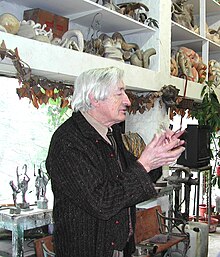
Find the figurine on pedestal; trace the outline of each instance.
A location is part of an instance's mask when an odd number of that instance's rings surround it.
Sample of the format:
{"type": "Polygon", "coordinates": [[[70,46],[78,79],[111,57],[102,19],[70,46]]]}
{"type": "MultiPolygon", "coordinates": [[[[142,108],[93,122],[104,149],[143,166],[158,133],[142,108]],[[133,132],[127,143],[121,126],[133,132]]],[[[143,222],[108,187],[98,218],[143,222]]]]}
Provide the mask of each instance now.
{"type": "Polygon", "coordinates": [[[14,206],[16,207],[17,205],[17,194],[21,192],[20,191],[14,184],[13,180],[12,179],[9,183],[9,184],[11,187],[13,191],[12,195],[13,197],[14,206]]]}
{"type": "Polygon", "coordinates": [[[27,166],[25,163],[23,167],[25,170],[24,175],[22,180],[20,182],[19,178],[18,169],[17,167],[17,176],[18,184],[18,188],[22,193],[22,204],[21,202],[20,206],[22,209],[26,209],[29,208],[29,202],[28,204],[25,198],[26,193],[28,189],[28,184],[30,180],[29,176],[27,174],[27,166]]]}
{"type": "Polygon", "coordinates": [[[17,194],[21,192],[20,191],[14,184],[13,180],[12,179],[9,183],[9,184],[11,187],[13,191],[12,195],[13,197],[14,207],[11,207],[10,210],[10,214],[20,214],[21,210],[19,206],[17,204],[17,194]]]}
{"type": "Polygon", "coordinates": [[[49,180],[48,176],[43,172],[41,168],[39,169],[38,170],[38,174],[35,181],[36,192],[37,200],[37,204],[38,208],[45,209],[47,208],[47,203],[48,201],[46,197],[46,187],[49,180]]]}

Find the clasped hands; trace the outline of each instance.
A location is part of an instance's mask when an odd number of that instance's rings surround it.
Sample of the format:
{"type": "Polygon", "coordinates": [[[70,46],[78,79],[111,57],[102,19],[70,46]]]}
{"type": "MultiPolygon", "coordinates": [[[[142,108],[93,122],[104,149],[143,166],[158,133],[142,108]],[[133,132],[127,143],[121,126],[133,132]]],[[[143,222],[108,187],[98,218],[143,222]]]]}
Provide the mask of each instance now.
{"type": "Polygon", "coordinates": [[[179,158],[181,154],[185,149],[184,145],[185,141],[184,140],[180,140],[179,138],[185,131],[174,132],[170,130],[167,130],[161,134],[155,134],[153,138],[150,143],[146,146],[139,159],[138,160],[144,167],[147,171],[148,172],[153,169],[159,168],[159,167],[172,164],[174,162],[179,158]]]}

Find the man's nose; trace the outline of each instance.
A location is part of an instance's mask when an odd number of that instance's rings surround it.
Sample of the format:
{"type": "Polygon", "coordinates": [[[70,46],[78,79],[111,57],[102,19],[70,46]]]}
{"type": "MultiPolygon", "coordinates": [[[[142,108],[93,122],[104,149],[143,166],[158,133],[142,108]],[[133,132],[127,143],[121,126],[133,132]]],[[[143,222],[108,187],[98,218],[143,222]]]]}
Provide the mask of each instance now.
{"type": "Polygon", "coordinates": [[[124,95],[123,104],[126,106],[130,106],[131,104],[131,103],[126,93],[124,91],[124,95]]]}

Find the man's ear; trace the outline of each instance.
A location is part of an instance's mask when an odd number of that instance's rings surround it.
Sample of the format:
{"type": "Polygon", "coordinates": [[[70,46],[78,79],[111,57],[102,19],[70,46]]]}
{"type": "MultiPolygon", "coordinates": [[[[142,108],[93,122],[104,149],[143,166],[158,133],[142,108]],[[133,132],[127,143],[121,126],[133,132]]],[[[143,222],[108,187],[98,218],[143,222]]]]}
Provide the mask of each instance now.
{"type": "Polygon", "coordinates": [[[97,107],[99,105],[99,101],[95,99],[94,94],[93,93],[89,93],[89,99],[92,107],[97,107]]]}

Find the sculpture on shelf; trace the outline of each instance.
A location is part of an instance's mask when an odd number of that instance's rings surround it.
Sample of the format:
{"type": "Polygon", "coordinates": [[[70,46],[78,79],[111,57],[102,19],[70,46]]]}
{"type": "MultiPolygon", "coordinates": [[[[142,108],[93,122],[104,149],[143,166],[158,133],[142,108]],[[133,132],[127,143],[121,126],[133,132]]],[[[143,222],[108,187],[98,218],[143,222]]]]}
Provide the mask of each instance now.
{"type": "Polygon", "coordinates": [[[194,31],[194,23],[193,8],[193,4],[191,4],[187,3],[187,0],[176,0],[176,1],[172,3],[171,11],[172,13],[172,20],[185,27],[190,30],[194,31]]]}
{"type": "Polygon", "coordinates": [[[182,76],[182,74],[185,74],[189,80],[196,82],[203,83],[206,77],[206,70],[207,66],[203,63],[202,59],[194,50],[184,47],[180,47],[176,53],[175,58],[178,65],[178,68],[179,72],[178,76],[182,76]]]}
{"type": "Polygon", "coordinates": [[[130,60],[131,64],[137,66],[145,68],[149,68],[150,62],[150,58],[151,56],[156,54],[156,50],[154,48],[150,48],[144,51],[139,49],[134,52],[131,56],[130,60]]]}
{"type": "Polygon", "coordinates": [[[90,53],[98,55],[104,57],[118,60],[123,61],[129,60],[130,56],[130,52],[140,48],[139,47],[138,45],[134,43],[127,43],[124,38],[119,32],[115,32],[110,36],[104,33],[100,34],[98,38],[90,40],[91,41],[86,42],[84,51],[88,53],[90,53]]]}
{"type": "Polygon", "coordinates": [[[84,49],[84,39],[83,35],[81,31],[77,29],[74,29],[66,31],[63,35],[62,38],[63,39],[58,38],[54,38],[51,42],[51,44],[60,46],[66,48],[71,49],[82,52],[84,49]]]}
{"type": "Polygon", "coordinates": [[[212,60],[209,61],[208,66],[209,64],[208,69],[208,79],[209,81],[213,81],[213,84],[217,86],[220,85],[220,62],[217,61],[212,59],[212,60]]]}
{"type": "Polygon", "coordinates": [[[124,61],[123,56],[123,51],[121,43],[119,41],[115,40],[111,37],[107,36],[106,34],[102,34],[99,38],[100,38],[102,42],[103,52],[102,56],[106,58],[112,59],[120,61],[124,61]]]}
{"type": "MultiPolygon", "coordinates": [[[[120,10],[118,6],[116,5],[114,0],[102,0],[102,5],[107,8],[114,11],[119,11],[120,10]]],[[[96,3],[100,2],[98,1],[100,0],[96,0],[96,3]]]]}
{"type": "Polygon", "coordinates": [[[157,20],[147,16],[148,11],[149,13],[149,8],[144,4],[140,2],[130,2],[126,3],[121,3],[116,5],[120,8],[119,14],[120,13],[131,18],[149,26],[153,27],[154,26],[158,28],[158,22],[157,20]]]}
{"type": "MultiPolygon", "coordinates": [[[[139,47],[137,44],[133,43],[127,43],[121,33],[117,32],[113,33],[113,34],[111,38],[113,40],[111,41],[116,48],[116,49],[120,49],[121,55],[121,60],[124,61],[128,61],[130,58],[132,51],[139,49],[139,47]]],[[[103,43],[105,50],[104,57],[106,57],[110,58],[108,54],[107,53],[109,52],[108,45],[107,43],[106,45],[106,36],[104,36],[103,39],[103,43]],[[106,55],[107,54],[107,57],[106,55]]],[[[111,50],[110,51],[111,53],[111,50]]]]}
{"type": "Polygon", "coordinates": [[[104,33],[103,33],[97,38],[86,42],[84,51],[88,53],[89,53],[116,60],[129,63],[133,65],[145,68],[149,68],[150,62],[150,58],[151,56],[156,54],[156,50],[153,48],[142,50],[139,47],[136,43],[128,43],[124,38],[121,33],[117,32],[115,32],[110,36],[104,33]]]}
{"type": "Polygon", "coordinates": [[[220,44],[220,27],[216,30],[208,27],[207,23],[206,26],[206,37],[211,40],[218,44],[220,44]]]}
{"type": "Polygon", "coordinates": [[[13,193],[12,193],[14,205],[16,208],[17,204],[17,194],[21,192],[20,191],[17,186],[16,187],[14,183],[12,179],[9,183],[10,187],[11,186],[13,193]]]}
{"type": "Polygon", "coordinates": [[[47,25],[45,24],[41,25],[40,23],[36,23],[32,20],[27,20],[29,21],[23,20],[20,23],[20,27],[17,33],[17,35],[28,38],[43,42],[48,43],[50,43],[53,38],[53,34],[51,29],[48,30],[50,31],[46,31],[46,29],[47,25]]]}
{"type": "Polygon", "coordinates": [[[147,14],[145,13],[149,12],[149,9],[145,4],[137,2],[129,2],[125,3],[121,3],[116,5],[120,8],[120,13],[134,19],[139,21],[143,23],[144,23],[147,18],[147,14]]]}
{"type": "Polygon", "coordinates": [[[18,32],[20,25],[20,23],[18,19],[13,15],[9,13],[4,13],[0,15],[0,23],[1,31],[6,32],[12,34],[16,34],[18,32]]]}
{"type": "MultiPolygon", "coordinates": [[[[155,19],[151,18],[147,16],[147,12],[149,12],[149,8],[144,4],[141,2],[130,2],[115,4],[115,1],[113,0],[102,0],[102,6],[103,6],[111,10],[115,11],[124,15],[137,21],[152,27],[154,26],[158,28],[158,21],[155,19]]],[[[99,3],[99,0],[96,0],[96,3],[99,3]]]]}
{"type": "Polygon", "coordinates": [[[170,73],[172,76],[176,76],[177,78],[178,74],[178,66],[176,61],[175,58],[171,57],[170,64],[170,73]]]}

